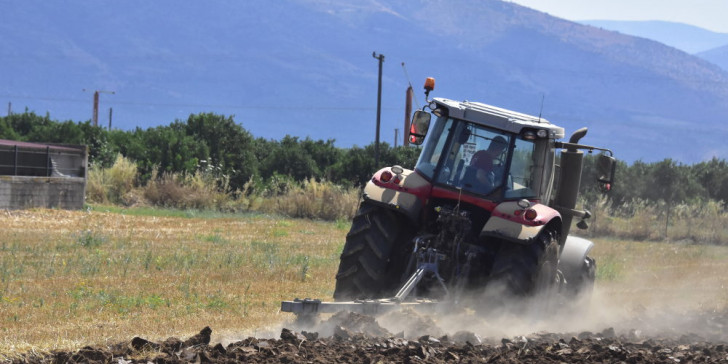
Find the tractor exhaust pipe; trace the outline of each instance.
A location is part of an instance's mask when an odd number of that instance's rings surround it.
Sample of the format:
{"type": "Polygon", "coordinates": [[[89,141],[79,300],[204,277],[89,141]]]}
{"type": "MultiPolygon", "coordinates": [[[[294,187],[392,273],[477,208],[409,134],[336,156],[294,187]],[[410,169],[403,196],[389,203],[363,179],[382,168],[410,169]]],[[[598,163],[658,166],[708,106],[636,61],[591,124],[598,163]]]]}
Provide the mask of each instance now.
{"type": "MultiPolygon", "coordinates": [[[[581,138],[582,138],[587,134],[588,128],[584,127],[575,131],[572,135],[569,140],[569,143],[574,144],[578,144],[581,138]]],[[[567,149],[571,152],[577,151],[577,149],[573,147],[567,149]]]]}
{"type": "MultiPolygon", "coordinates": [[[[567,147],[567,149],[561,151],[559,187],[557,193],[555,204],[562,216],[562,233],[560,239],[560,245],[564,243],[567,237],[571,227],[574,215],[574,210],[579,192],[583,163],[584,153],[574,147],[567,147]]],[[[579,140],[587,134],[587,128],[585,127],[575,131],[569,139],[569,143],[574,144],[578,144],[579,140]]]]}

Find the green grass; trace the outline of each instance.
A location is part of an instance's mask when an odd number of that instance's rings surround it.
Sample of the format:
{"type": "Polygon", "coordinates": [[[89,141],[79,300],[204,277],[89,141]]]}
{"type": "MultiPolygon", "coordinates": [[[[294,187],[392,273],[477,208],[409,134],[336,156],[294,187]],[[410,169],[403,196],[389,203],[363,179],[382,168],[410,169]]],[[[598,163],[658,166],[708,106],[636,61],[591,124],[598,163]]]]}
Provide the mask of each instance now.
{"type": "Polygon", "coordinates": [[[618,281],[620,277],[624,275],[624,267],[620,259],[613,256],[604,256],[597,262],[596,279],[601,282],[610,281],[618,281]]]}

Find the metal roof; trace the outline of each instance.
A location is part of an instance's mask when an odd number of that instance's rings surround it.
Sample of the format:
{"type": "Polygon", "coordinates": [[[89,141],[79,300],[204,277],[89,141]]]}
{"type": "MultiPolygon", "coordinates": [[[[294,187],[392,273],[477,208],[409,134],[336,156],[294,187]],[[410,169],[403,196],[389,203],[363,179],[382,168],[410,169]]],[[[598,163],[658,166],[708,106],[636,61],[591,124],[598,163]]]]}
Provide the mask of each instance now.
{"type": "Polygon", "coordinates": [[[41,149],[45,149],[49,148],[53,150],[63,150],[77,152],[84,149],[84,146],[64,145],[47,144],[9,140],[0,139],[0,146],[18,147],[25,148],[41,149]]]}
{"type": "Polygon", "coordinates": [[[546,129],[549,133],[549,137],[553,139],[562,139],[565,135],[564,128],[552,124],[547,120],[542,118],[505,109],[477,102],[462,101],[457,101],[441,98],[435,98],[434,101],[440,106],[446,107],[449,111],[449,116],[455,118],[461,119],[503,130],[514,133],[520,133],[524,128],[537,129],[546,129]]]}

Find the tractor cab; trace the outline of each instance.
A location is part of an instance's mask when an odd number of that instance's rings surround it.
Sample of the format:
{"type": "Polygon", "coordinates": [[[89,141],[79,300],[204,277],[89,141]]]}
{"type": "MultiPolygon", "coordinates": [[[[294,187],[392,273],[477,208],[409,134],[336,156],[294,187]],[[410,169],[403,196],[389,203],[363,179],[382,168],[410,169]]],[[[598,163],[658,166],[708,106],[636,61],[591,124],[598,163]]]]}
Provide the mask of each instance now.
{"type": "Polygon", "coordinates": [[[437,98],[431,102],[430,107],[437,118],[428,133],[431,113],[417,111],[411,127],[412,143],[425,142],[415,169],[436,187],[453,190],[494,202],[525,199],[536,201],[548,201],[553,182],[554,154],[554,140],[564,136],[564,130],[543,119],[479,103],[455,101],[437,98]],[[424,134],[430,134],[425,141],[424,134]]]}

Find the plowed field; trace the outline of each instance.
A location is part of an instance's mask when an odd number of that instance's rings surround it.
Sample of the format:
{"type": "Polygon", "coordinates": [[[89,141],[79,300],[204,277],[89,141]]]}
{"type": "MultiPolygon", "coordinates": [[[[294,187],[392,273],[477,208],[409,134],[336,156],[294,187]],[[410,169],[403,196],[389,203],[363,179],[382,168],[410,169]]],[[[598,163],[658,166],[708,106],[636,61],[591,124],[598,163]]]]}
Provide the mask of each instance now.
{"type": "Polygon", "coordinates": [[[600,332],[558,333],[541,332],[507,338],[483,337],[468,331],[459,331],[452,335],[432,336],[422,331],[423,336],[407,339],[402,332],[394,334],[381,327],[373,317],[350,313],[339,313],[322,323],[332,333],[325,337],[316,332],[297,332],[283,328],[278,338],[259,338],[251,337],[225,345],[211,342],[211,329],[207,326],[196,335],[185,339],[171,338],[156,343],[137,336],[131,340],[106,347],[87,347],[73,351],[57,351],[42,355],[27,354],[14,361],[23,362],[172,363],[352,363],[473,363],[477,362],[500,363],[558,363],[569,362],[592,363],[685,363],[728,362],[728,344],[725,340],[727,316],[702,317],[703,324],[713,327],[706,336],[688,333],[669,332],[662,335],[644,335],[638,330],[631,330],[626,333],[618,333],[611,327],[600,332]]]}
{"type": "Polygon", "coordinates": [[[40,210],[0,212],[0,361],[27,362],[173,363],[178,362],[342,362],[381,363],[392,362],[597,362],[658,363],[728,362],[728,248],[719,246],[680,242],[631,242],[597,238],[593,254],[598,263],[597,284],[593,297],[545,315],[538,309],[518,313],[490,311],[485,315],[470,309],[426,314],[408,311],[373,317],[343,312],[309,326],[298,326],[290,314],[278,312],[279,302],[301,296],[330,299],[338,257],[348,225],[260,216],[141,216],[117,212],[40,210]]]}

